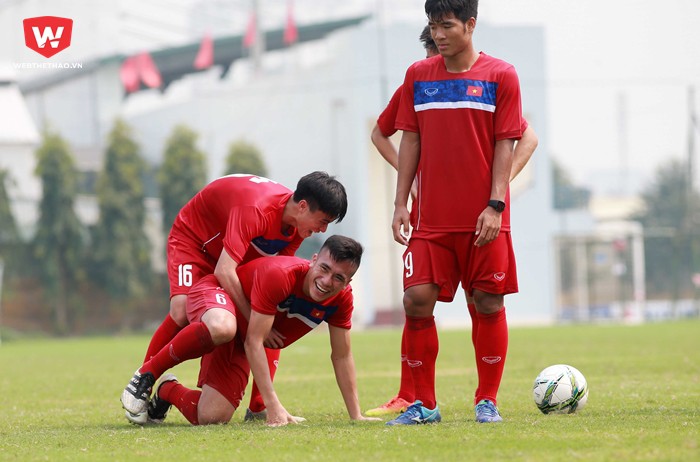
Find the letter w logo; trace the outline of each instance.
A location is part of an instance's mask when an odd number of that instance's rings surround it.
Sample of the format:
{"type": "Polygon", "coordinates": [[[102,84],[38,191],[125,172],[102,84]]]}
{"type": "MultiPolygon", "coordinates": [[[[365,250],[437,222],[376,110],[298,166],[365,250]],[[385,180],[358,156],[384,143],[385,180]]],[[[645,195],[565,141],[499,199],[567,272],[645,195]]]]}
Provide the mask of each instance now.
{"type": "Polygon", "coordinates": [[[49,58],[70,46],[71,42],[73,19],[49,16],[42,17],[28,18],[23,20],[25,43],[27,47],[35,51],[45,57],[49,58]],[[50,46],[46,47],[47,41],[50,46]]]}

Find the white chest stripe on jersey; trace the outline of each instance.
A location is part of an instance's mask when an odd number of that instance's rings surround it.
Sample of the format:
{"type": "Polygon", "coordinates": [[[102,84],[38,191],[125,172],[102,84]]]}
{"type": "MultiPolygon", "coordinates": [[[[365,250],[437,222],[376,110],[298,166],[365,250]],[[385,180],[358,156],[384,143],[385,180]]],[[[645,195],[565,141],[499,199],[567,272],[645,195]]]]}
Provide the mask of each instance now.
{"type": "Polygon", "coordinates": [[[464,108],[482,110],[489,112],[495,112],[495,105],[478,102],[468,101],[456,101],[452,102],[433,102],[414,105],[414,110],[417,112],[433,109],[460,109],[464,108]]]}

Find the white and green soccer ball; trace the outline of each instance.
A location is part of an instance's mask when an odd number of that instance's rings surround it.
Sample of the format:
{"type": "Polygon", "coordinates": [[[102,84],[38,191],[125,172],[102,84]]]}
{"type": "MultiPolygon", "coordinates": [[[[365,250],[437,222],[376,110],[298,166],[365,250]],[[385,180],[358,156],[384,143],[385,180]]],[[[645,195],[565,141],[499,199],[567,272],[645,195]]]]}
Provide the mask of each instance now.
{"type": "Polygon", "coordinates": [[[545,414],[557,413],[562,414],[573,413],[581,409],[586,405],[588,396],[588,384],[582,373],[577,369],[571,366],[563,364],[556,364],[548,367],[541,371],[535,380],[533,388],[533,398],[539,410],[545,414]]]}

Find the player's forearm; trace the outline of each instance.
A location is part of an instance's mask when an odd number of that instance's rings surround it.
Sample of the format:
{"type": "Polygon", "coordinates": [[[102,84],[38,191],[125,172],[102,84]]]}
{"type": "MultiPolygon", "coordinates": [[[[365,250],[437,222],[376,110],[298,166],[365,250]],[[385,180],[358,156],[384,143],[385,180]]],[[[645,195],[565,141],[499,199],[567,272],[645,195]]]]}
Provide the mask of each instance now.
{"type": "Polygon", "coordinates": [[[268,408],[276,405],[281,405],[274,389],[271,378],[264,347],[261,339],[249,341],[247,338],[244,345],[247,358],[254,378],[265,404],[268,408]]]}
{"type": "Polygon", "coordinates": [[[506,194],[507,192],[513,160],[513,152],[514,140],[510,139],[496,141],[494,152],[492,172],[492,181],[490,199],[505,201],[506,194]]]}
{"type": "Polygon", "coordinates": [[[250,304],[246,298],[236,271],[238,264],[226,254],[224,250],[218,262],[214,273],[221,286],[229,295],[232,299],[234,303],[248,321],[250,317],[250,304]]]}
{"type": "Polygon", "coordinates": [[[378,126],[379,125],[375,125],[372,131],[371,138],[372,142],[380,154],[394,169],[398,170],[398,154],[394,145],[388,137],[384,136],[378,126]]]}
{"type": "Polygon", "coordinates": [[[332,358],[336,379],[339,388],[349,415],[351,419],[356,420],[362,417],[357,390],[356,381],[356,375],[353,356],[349,355],[341,358],[332,358]]]}
{"type": "Polygon", "coordinates": [[[396,206],[406,206],[410,192],[411,186],[415,177],[420,157],[420,137],[418,133],[408,131],[404,131],[401,141],[398,157],[398,169],[396,194],[394,204],[396,206]]]}
{"type": "Polygon", "coordinates": [[[236,275],[225,282],[221,282],[222,286],[231,297],[235,305],[247,320],[249,320],[251,308],[249,303],[244,294],[240,281],[236,275]]]}
{"type": "Polygon", "coordinates": [[[530,159],[538,145],[538,139],[532,127],[528,126],[521,138],[515,145],[511,170],[510,181],[512,181],[523,169],[530,159]]]}

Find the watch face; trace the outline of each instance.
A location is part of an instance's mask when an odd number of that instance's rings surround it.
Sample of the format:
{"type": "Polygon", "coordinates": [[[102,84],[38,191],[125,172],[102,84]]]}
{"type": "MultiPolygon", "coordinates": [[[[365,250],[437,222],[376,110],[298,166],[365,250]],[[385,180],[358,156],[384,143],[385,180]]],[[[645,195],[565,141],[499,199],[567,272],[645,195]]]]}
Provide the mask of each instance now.
{"type": "Polygon", "coordinates": [[[490,200],[488,204],[490,206],[496,210],[496,211],[501,212],[505,209],[505,203],[502,201],[494,200],[490,200]]]}

